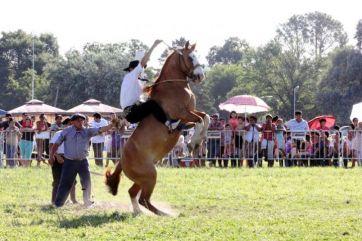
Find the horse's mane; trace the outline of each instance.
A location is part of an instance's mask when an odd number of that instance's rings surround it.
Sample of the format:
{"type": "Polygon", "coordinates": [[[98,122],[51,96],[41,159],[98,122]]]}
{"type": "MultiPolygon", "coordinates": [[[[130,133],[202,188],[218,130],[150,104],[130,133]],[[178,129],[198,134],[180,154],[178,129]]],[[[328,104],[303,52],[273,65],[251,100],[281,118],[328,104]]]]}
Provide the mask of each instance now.
{"type": "Polygon", "coordinates": [[[174,51],[170,53],[167,57],[164,64],[163,65],[159,74],[153,85],[148,86],[144,87],[143,92],[147,94],[147,95],[151,95],[154,84],[158,83],[160,80],[160,78],[163,74],[165,68],[163,67],[167,66],[168,62],[170,61],[171,57],[175,52],[176,51],[174,51]]]}

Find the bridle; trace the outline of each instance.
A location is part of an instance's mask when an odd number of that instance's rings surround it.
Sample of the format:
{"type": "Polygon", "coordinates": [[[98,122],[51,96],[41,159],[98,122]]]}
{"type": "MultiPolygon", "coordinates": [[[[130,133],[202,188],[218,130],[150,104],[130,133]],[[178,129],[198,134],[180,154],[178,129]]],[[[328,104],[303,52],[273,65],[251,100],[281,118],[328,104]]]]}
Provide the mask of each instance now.
{"type": "MultiPolygon", "coordinates": [[[[201,66],[203,66],[202,65],[198,63],[195,65],[191,65],[186,61],[182,52],[178,51],[175,52],[178,54],[179,54],[179,61],[181,68],[188,78],[193,79],[194,77],[194,73],[193,73],[195,69],[201,66]]],[[[192,60],[192,58],[188,56],[191,60],[192,60]]]]}

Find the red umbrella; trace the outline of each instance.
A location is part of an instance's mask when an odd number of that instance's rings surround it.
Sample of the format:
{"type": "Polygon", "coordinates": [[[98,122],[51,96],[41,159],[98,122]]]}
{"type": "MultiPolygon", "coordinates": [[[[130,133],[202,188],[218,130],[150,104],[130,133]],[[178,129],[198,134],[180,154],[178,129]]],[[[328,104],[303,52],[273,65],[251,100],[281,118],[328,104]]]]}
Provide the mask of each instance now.
{"type": "Polygon", "coordinates": [[[335,120],[337,119],[333,116],[328,116],[322,115],[324,116],[318,116],[314,118],[308,122],[309,127],[311,130],[315,130],[320,128],[320,120],[325,118],[326,122],[325,126],[330,129],[335,125],[335,120]]]}

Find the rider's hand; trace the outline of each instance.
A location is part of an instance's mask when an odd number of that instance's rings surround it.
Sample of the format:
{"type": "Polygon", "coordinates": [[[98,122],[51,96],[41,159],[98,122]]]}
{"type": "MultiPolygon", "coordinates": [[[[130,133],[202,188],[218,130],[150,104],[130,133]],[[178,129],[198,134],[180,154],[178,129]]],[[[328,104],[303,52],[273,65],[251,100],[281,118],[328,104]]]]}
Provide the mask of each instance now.
{"type": "Polygon", "coordinates": [[[155,40],[154,44],[155,46],[161,43],[163,40],[156,39],[158,40],[155,40]]]}

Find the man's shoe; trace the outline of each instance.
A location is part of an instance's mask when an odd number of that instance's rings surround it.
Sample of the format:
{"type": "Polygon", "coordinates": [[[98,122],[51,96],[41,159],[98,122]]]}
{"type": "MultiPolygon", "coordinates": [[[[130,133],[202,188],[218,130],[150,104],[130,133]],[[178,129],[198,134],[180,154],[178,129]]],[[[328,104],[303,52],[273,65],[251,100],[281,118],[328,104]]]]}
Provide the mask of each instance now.
{"type": "Polygon", "coordinates": [[[175,130],[179,125],[181,121],[182,120],[177,120],[172,122],[169,120],[168,119],[165,123],[165,124],[169,129],[170,130],[175,130]]]}

